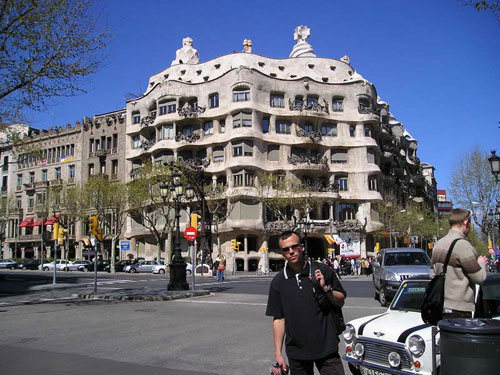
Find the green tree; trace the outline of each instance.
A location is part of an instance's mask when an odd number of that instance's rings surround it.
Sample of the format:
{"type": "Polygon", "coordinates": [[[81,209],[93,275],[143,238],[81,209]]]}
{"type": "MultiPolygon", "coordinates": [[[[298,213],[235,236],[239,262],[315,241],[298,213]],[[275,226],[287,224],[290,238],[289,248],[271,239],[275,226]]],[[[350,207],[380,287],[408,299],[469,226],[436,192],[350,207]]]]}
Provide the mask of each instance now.
{"type": "Polygon", "coordinates": [[[231,197],[227,197],[225,193],[226,189],[222,186],[218,185],[215,186],[211,185],[206,187],[205,195],[208,209],[210,213],[212,225],[216,236],[218,254],[221,255],[220,229],[220,225],[224,223],[229,216],[235,205],[235,199],[231,197]]]}
{"type": "Polygon", "coordinates": [[[464,154],[457,162],[453,170],[449,191],[455,207],[462,207],[470,210],[475,223],[480,229],[482,233],[488,234],[489,228],[487,214],[491,210],[495,210],[496,203],[500,198],[500,191],[499,184],[495,183],[488,160],[488,154],[476,147],[468,153],[464,154]]]}
{"type": "Polygon", "coordinates": [[[99,27],[92,0],[1,0],[0,8],[0,122],[13,123],[22,120],[27,109],[36,111],[43,110],[55,98],[75,95],[86,91],[81,86],[82,79],[98,71],[103,62],[103,52],[110,39],[109,33],[99,27]]]}
{"type": "Polygon", "coordinates": [[[129,193],[128,186],[123,182],[116,180],[108,180],[107,175],[98,175],[90,177],[83,189],[84,204],[89,214],[97,215],[99,227],[103,229],[103,240],[107,238],[111,240],[111,272],[115,273],[116,248],[118,239],[120,238],[125,223],[128,216],[128,201],[129,193]]]}
{"type": "Polygon", "coordinates": [[[159,262],[164,251],[164,245],[169,236],[172,231],[174,224],[174,208],[172,200],[163,198],[160,193],[160,184],[169,181],[171,177],[171,170],[164,166],[150,163],[146,163],[141,169],[137,177],[129,185],[129,212],[131,217],[147,229],[154,237],[157,243],[157,258],[159,262]]]}
{"type": "Polygon", "coordinates": [[[500,22],[500,3],[499,1],[483,0],[479,1],[475,0],[461,0],[462,3],[467,6],[471,6],[475,8],[478,12],[484,12],[493,14],[496,19],[500,22]]]}
{"type": "MultiPolygon", "coordinates": [[[[60,213],[59,224],[68,230],[75,227],[77,223],[86,220],[87,216],[84,210],[84,197],[82,188],[78,186],[70,186],[57,191],[59,204],[58,206],[60,213]]],[[[69,236],[66,235],[62,254],[61,258],[66,258],[69,253],[69,236]]]]}

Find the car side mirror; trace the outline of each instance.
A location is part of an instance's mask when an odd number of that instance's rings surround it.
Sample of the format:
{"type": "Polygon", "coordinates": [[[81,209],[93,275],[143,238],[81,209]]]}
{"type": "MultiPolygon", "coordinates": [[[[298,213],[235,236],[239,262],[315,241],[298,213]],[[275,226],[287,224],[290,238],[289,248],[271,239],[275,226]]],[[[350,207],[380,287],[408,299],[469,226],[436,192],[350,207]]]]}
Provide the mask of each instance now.
{"type": "Polygon", "coordinates": [[[374,268],[380,267],[380,263],[377,261],[373,261],[373,263],[372,264],[374,268]]]}

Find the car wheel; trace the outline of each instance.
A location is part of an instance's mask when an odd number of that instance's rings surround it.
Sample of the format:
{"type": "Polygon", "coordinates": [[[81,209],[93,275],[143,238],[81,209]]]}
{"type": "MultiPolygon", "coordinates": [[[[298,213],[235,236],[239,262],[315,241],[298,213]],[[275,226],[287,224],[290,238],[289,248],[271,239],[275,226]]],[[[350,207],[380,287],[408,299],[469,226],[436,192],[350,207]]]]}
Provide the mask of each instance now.
{"type": "Polygon", "coordinates": [[[160,269],[159,272],[159,274],[165,274],[165,270],[164,269],[160,269]]]}
{"type": "Polygon", "coordinates": [[[188,276],[192,274],[192,271],[190,270],[186,270],[186,275],[188,275],[188,276]]]}
{"type": "Polygon", "coordinates": [[[382,307],[386,307],[387,305],[387,298],[385,290],[382,288],[379,292],[379,300],[380,304],[382,307]]]}
{"type": "Polygon", "coordinates": [[[85,267],[83,267],[82,271],[85,272],[89,272],[89,268],[85,267]]]}
{"type": "Polygon", "coordinates": [[[137,270],[135,268],[131,268],[130,271],[130,273],[137,273],[137,270]]]}
{"type": "Polygon", "coordinates": [[[44,267],[43,270],[45,271],[49,271],[49,267],[44,267]]]}
{"type": "Polygon", "coordinates": [[[348,363],[349,370],[351,371],[352,375],[361,375],[361,374],[360,370],[350,363],[348,363]]]}
{"type": "Polygon", "coordinates": [[[27,267],[25,266],[22,267],[23,270],[27,270],[27,267]]]}
{"type": "Polygon", "coordinates": [[[68,272],[69,270],[68,266],[67,268],[66,266],[63,270],[63,271],[68,272]]]}

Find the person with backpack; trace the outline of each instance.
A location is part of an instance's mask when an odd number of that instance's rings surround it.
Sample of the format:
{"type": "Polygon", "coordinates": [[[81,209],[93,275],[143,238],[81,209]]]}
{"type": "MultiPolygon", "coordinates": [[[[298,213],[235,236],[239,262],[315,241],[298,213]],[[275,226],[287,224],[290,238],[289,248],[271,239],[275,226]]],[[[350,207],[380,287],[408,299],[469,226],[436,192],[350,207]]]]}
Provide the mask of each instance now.
{"type": "Polygon", "coordinates": [[[321,375],[343,375],[344,371],[339,352],[339,336],[345,327],[341,312],[346,294],[334,271],[325,265],[320,263],[308,261],[304,256],[304,249],[299,234],[293,231],[285,231],[280,235],[279,246],[282,254],[286,261],[284,269],[275,275],[271,283],[266,312],[266,316],[273,316],[273,336],[275,361],[272,366],[272,374],[279,375],[287,371],[288,367],[283,357],[282,350],[284,340],[290,369],[292,375],[313,375],[315,365],[321,375]]]}
{"type": "Polygon", "coordinates": [[[452,318],[472,318],[474,310],[474,302],[475,284],[482,284],[486,278],[486,270],[487,258],[484,256],[478,256],[477,252],[466,238],[471,228],[471,216],[470,211],[461,208],[457,208],[452,210],[448,218],[450,227],[448,234],[439,240],[436,244],[433,250],[431,261],[430,275],[431,279],[442,273],[449,249],[452,248],[451,254],[446,269],[446,275],[444,287],[443,319],[452,318]],[[453,247],[450,246],[455,242],[453,247]]]}

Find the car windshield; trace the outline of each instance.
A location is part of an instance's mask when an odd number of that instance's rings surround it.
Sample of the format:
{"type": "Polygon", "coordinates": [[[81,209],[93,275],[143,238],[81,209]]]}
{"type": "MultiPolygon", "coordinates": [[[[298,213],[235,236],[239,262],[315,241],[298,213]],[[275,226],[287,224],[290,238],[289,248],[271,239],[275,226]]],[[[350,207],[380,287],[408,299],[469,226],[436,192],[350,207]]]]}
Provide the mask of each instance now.
{"type": "Polygon", "coordinates": [[[420,312],[425,293],[428,283],[427,281],[419,281],[417,282],[404,282],[397,293],[391,306],[391,310],[396,310],[411,311],[420,312]]]}
{"type": "Polygon", "coordinates": [[[431,265],[428,257],[425,253],[417,252],[396,252],[394,253],[387,253],[385,257],[385,265],[388,266],[413,265],[431,265]]]}

